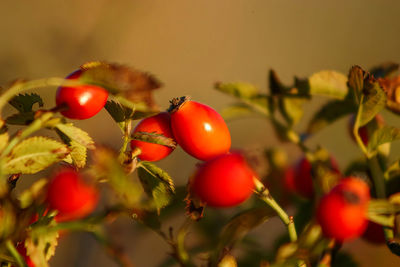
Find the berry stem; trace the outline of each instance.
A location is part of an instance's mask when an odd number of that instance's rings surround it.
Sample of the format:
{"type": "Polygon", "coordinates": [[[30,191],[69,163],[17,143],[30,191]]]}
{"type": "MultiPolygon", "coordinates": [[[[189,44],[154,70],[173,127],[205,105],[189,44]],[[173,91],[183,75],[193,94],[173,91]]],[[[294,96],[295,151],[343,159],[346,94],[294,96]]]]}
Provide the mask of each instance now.
{"type": "Polygon", "coordinates": [[[11,240],[7,240],[6,242],[6,246],[11,255],[12,255],[16,262],[19,267],[28,267],[22,256],[19,253],[13,244],[11,240]]]}
{"type": "Polygon", "coordinates": [[[272,196],[267,188],[256,178],[254,178],[256,189],[257,194],[261,200],[268,204],[277,214],[280,218],[281,220],[286,226],[288,230],[289,236],[291,242],[296,242],[297,240],[297,234],[294,223],[293,216],[288,216],[288,215],[280,206],[275,200],[272,196]]]}

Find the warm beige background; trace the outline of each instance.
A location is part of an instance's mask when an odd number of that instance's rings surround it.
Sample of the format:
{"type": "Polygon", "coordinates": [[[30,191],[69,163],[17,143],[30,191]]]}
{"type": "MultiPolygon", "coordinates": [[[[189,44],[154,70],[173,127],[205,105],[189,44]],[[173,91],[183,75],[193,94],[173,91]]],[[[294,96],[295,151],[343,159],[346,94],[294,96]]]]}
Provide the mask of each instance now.
{"type": "MultiPolygon", "coordinates": [[[[0,5],[0,84],[4,84],[16,78],[38,78],[52,76],[65,76],[87,60],[105,60],[123,63],[154,73],[166,84],[157,94],[158,101],[163,108],[167,107],[169,99],[186,94],[219,110],[230,102],[229,98],[213,90],[211,85],[216,81],[248,81],[265,90],[267,69],[275,68],[284,80],[289,82],[294,75],[305,76],[322,69],[333,69],[345,72],[355,63],[367,68],[377,63],[390,60],[400,63],[400,21],[398,16],[400,11],[400,1],[385,1],[339,0],[335,1],[219,0],[205,0],[199,1],[177,0],[160,1],[146,0],[34,1],[1,0],[0,5]]],[[[62,241],[52,266],[107,266],[113,266],[102,252],[98,251],[91,239],[80,239],[75,235],[62,241]],[[82,257],[85,261],[78,262],[75,257],[82,257]]],[[[235,147],[254,147],[278,145],[267,123],[257,118],[229,123],[235,147]]],[[[124,244],[137,266],[155,266],[166,250],[166,246],[154,247],[154,243],[161,243],[156,236],[126,230],[122,235],[124,244]]],[[[309,144],[316,144],[322,141],[337,157],[342,168],[349,159],[360,155],[356,147],[352,145],[344,130],[346,120],[342,120],[330,128],[321,132],[309,144]]],[[[116,127],[109,127],[111,120],[103,110],[99,116],[78,124],[88,130],[97,141],[117,147],[120,143],[119,132],[116,127]]],[[[183,185],[195,162],[179,150],[160,164],[174,176],[179,183],[183,185]]],[[[383,247],[381,253],[361,241],[357,241],[345,247],[355,252],[358,261],[363,262],[363,266],[374,266],[383,265],[383,257],[389,255],[383,247]]],[[[54,89],[40,92],[48,95],[49,106],[54,105],[54,89]]],[[[400,263],[397,258],[389,256],[385,266],[396,266],[400,263]]],[[[268,237],[271,225],[264,225],[260,230],[268,237]]],[[[309,111],[313,110],[319,104],[314,102],[309,111]]]]}

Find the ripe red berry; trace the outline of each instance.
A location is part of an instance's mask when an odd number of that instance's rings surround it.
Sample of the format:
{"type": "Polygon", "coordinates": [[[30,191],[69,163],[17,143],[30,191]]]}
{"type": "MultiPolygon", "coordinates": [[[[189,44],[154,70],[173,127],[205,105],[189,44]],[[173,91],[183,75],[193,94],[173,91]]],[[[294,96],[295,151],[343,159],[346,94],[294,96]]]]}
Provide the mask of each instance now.
{"type": "Polygon", "coordinates": [[[366,216],[368,201],[370,197],[369,190],[367,195],[365,189],[366,184],[358,178],[350,177],[343,180],[322,198],[317,208],[317,219],[325,236],[335,239],[340,242],[346,241],[361,236],[365,230],[368,222],[366,216]]]}
{"type": "Polygon", "coordinates": [[[186,98],[182,98],[180,103],[171,107],[171,127],[175,138],[177,142],[187,153],[200,160],[208,160],[218,155],[226,153],[229,151],[231,144],[231,138],[229,130],[224,120],[215,110],[208,106],[194,101],[191,101],[186,98]]]}
{"type": "MultiPolygon", "coordinates": [[[[169,138],[173,138],[172,131],[170,125],[170,116],[168,112],[163,112],[154,116],[146,118],[140,121],[135,128],[133,132],[135,133],[140,132],[154,133],[161,134],[169,138]]],[[[173,148],[158,144],[150,143],[142,141],[136,140],[132,140],[130,144],[132,149],[136,147],[140,149],[142,153],[137,157],[141,160],[148,161],[157,161],[162,159],[169,155],[173,150],[173,148]]]]}
{"type": "MultiPolygon", "coordinates": [[[[294,184],[295,192],[301,196],[305,198],[309,199],[313,198],[314,194],[314,190],[312,174],[312,166],[308,159],[305,157],[299,161],[295,167],[294,184]]],[[[340,173],[338,166],[335,160],[331,156],[330,160],[330,164],[331,170],[335,173],[340,173]]]]}
{"type": "MultiPolygon", "coordinates": [[[[77,86],[71,87],[66,87],[62,86],[58,88],[56,95],[56,102],[57,106],[65,104],[67,105],[67,109],[61,111],[61,114],[66,117],[72,119],[77,119],[81,120],[89,118],[97,114],[104,106],[107,100],[108,96],[108,92],[104,89],[100,87],[93,85],[81,85],[77,86]]],[[[82,73],[81,68],[68,76],[66,79],[79,79],[82,73]]]]}
{"type": "Polygon", "coordinates": [[[192,190],[195,195],[210,206],[217,207],[229,207],[238,205],[248,199],[252,194],[254,187],[254,183],[253,179],[255,175],[252,169],[248,165],[246,161],[242,155],[237,153],[220,155],[202,164],[197,171],[192,181],[192,190]]]}
{"type": "Polygon", "coordinates": [[[95,209],[98,202],[99,196],[98,192],[95,187],[84,182],[80,174],[72,169],[67,168],[58,172],[49,183],[47,191],[47,196],[46,200],[48,204],[49,209],[54,210],[58,210],[58,213],[55,218],[57,222],[68,221],[82,218],[90,214],[95,209]]]}

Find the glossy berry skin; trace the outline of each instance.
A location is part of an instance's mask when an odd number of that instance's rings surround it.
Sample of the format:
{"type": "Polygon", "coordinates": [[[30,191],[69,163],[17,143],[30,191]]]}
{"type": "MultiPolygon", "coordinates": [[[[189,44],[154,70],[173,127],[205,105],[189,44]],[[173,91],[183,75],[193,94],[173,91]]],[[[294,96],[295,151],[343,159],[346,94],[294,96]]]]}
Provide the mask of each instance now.
{"type": "Polygon", "coordinates": [[[177,110],[171,113],[171,127],[175,138],[177,142],[187,153],[196,158],[204,161],[212,158],[218,155],[227,153],[231,146],[231,138],[229,130],[224,120],[215,110],[208,106],[197,102],[188,100],[181,105],[177,110]]]}
{"type": "Polygon", "coordinates": [[[55,220],[59,222],[67,221],[79,219],[87,216],[95,209],[98,202],[99,196],[98,192],[94,186],[85,183],[79,173],[72,169],[67,168],[58,172],[53,178],[48,185],[46,201],[47,201],[49,210],[58,210],[55,220]]]}
{"type": "MultiPolygon", "coordinates": [[[[170,125],[170,116],[168,112],[163,112],[154,116],[146,118],[140,121],[134,129],[133,133],[140,132],[144,132],[161,134],[169,138],[174,138],[172,132],[170,125]]],[[[173,148],[158,144],[150,143],[136,140],[132,140],[130,144],[132,149],[137,148],[141,149],[141,154],[137,157],[141,160],[146,161],[157,161],[162,159],[169,155],[173,150],[173,148]]]]}
{"type": "Polygon", "coordinates": [[[240,204],[250,197],[254,188],[254,183],[253,179],[255,175],[252,169],[248,165],[246,161],[242,155],[237,153],[226,154],[220,155],[202,164],[197,171],[191,183],[193,193],[208,205],[214,207],[232,207],[240,204]]]}
{"type": "MultiPolygon", "coordinates": [[[[308,159],[304,157],[299,161],[295,167],[295,172],[293,184],[294,190],[297,194],[305,198],[309,199],[313,198],[314,194],[314,188],[312,174],[312,166],[308,159]]],[[[331,156],[330,161],[332,171],[336,173],[340,173],[339,168],[338,170],[338,165],[335,160],[331,156]]]]}
{"type": "MultiPolygon", "coordinates": [[[[80,86],[68,87],[59,87],[56,94],[56,102],[57,106],[66,104],[68,109],[60,111],[62,115],[67,118],[80,120],[87,119],[97,114],[104,106],[107,100],[108,96],[108,92],[102,88],[94,85],[78,85],[80,86]]],[[[65,78],[68,79],[77,79],[82,75],[82,70],[77,70],[65,78]]]]}
{"type": "Polygon", "coordinates": [[[362,235],[367,228],[368,222],[366,217],[368,202],[370,198],[369,191],[366,195],[365,187],[360,179],[351,177],[343,180],[326,195],[321,200],[317,208],[317,219],[322,229],[323,233],[326,237],[332,238],[340,242],[351,240],[362,235]]]}

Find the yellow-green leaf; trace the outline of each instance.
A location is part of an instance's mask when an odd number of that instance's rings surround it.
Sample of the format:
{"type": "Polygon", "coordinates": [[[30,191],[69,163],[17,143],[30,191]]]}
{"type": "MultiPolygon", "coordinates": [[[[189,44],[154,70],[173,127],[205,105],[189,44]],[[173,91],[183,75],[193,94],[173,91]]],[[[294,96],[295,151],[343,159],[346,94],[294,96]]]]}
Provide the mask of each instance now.
{"type": "Polygon", "coordinates": [[[55,140],[40,136],[37,136],[26,139],[14,147],[10,154],[6,156],[6,161],[3,167],[3,172],[7,174],[21,173],[22,174],[32,174],[40,171],[57,162],[61,161],[69,154],[69,150],[66,145],[55,140]]]}
{"type": "Polygon", "coordinates": [[[309,77],[310,94],[315,95],[322,95],[336,98],[340,99],[344,99],[348,92],[347,82],[347,78],[344,74],[334,71],[328,70],[315,73],[309,77]]]}

